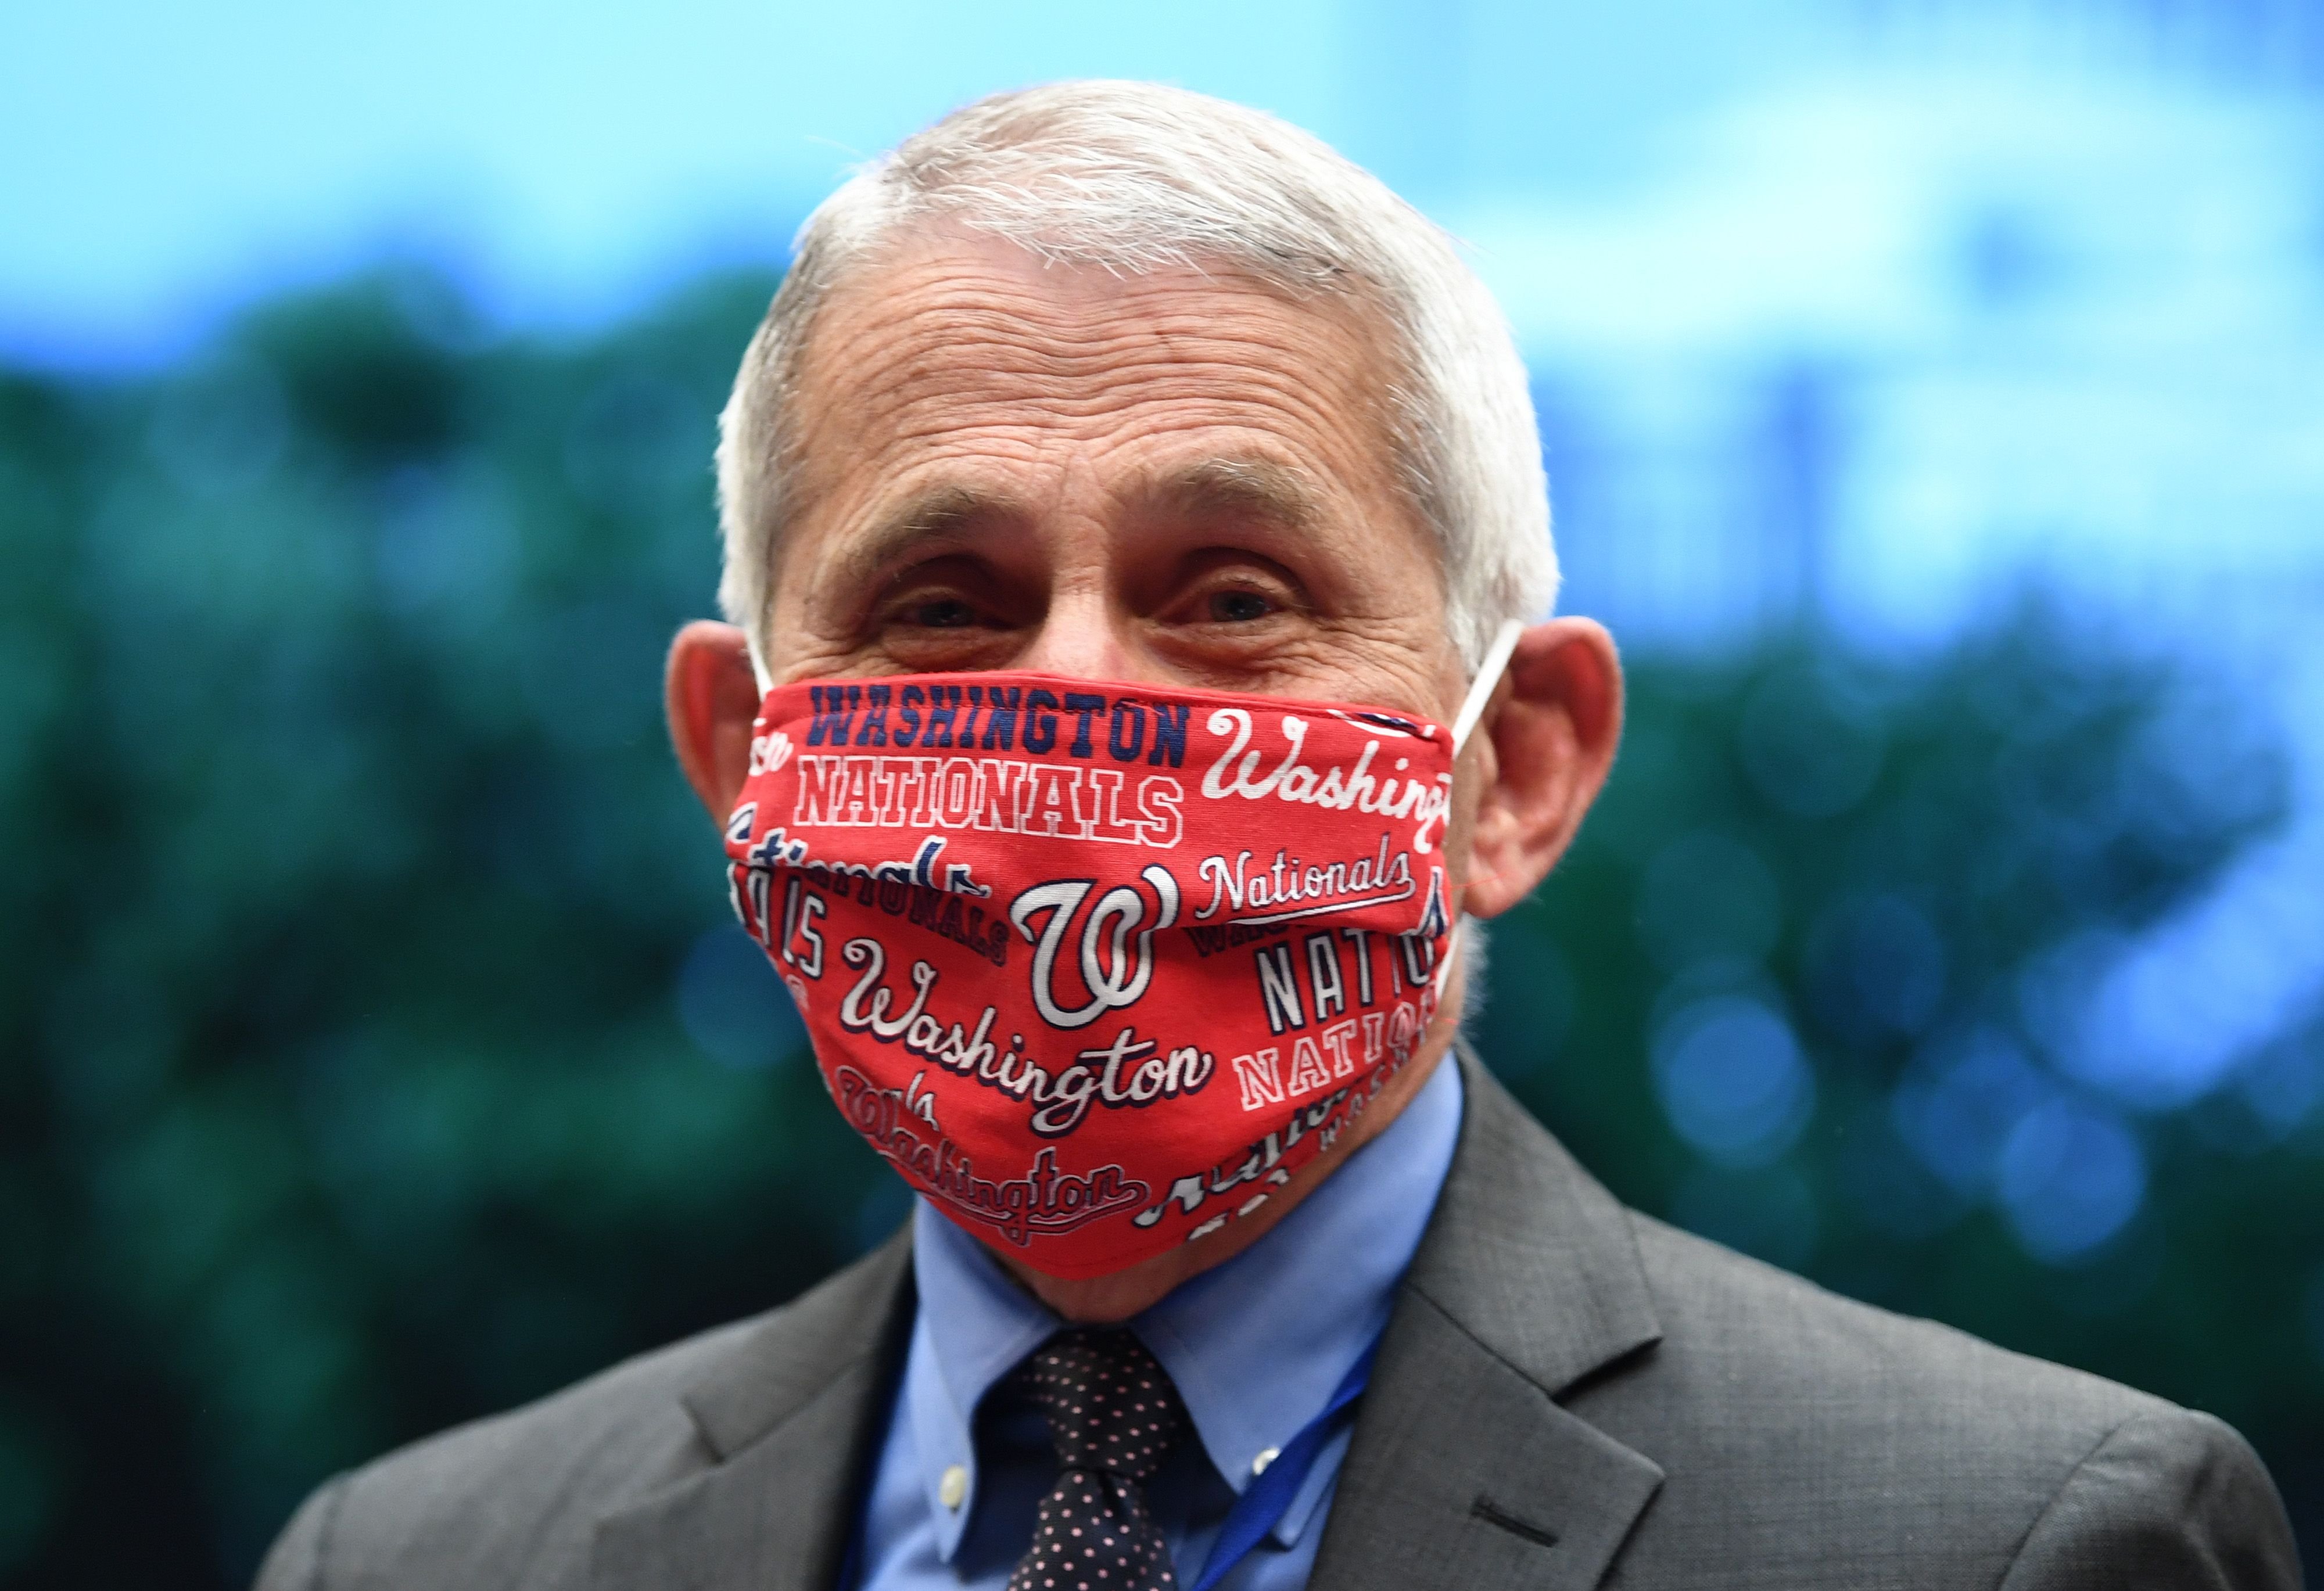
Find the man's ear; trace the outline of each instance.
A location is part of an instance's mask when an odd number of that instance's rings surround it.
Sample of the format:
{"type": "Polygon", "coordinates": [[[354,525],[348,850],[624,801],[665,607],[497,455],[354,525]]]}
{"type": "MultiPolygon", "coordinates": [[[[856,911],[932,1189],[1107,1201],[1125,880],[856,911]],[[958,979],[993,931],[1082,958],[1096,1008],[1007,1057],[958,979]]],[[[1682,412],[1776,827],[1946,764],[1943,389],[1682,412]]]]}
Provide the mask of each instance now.
{"type": "Polygon", "coordinates": [[[715,823],[724,826],[736,802],[747,776],[752,728],[761,702],[743,631],[731,624],[698,620],[684,626],[673,641],[666,667],[665,706],[671,739],[681,770],[715,823]]]}
{"type": "Polygon", "coordinates": [[[1486,781],[1471,832],[1471,861],[1462,909],[1481,918],[1496,915],[1523,900],[1564,853],[1609,775],[1621,731],[1622,676],[1613,640],[1601,624],[1582,618],[1559,618],[1526,630],[1479,728],[1478,772],[1486,781]]]}

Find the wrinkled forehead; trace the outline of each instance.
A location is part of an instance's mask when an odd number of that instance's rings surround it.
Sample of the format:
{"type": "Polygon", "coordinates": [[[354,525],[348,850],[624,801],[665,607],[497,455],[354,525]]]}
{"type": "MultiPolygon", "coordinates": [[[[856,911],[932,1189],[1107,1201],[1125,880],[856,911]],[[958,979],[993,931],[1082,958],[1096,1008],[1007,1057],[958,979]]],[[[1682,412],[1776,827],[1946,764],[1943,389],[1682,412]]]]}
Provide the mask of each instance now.
{"type": "Polygon", "coordinates": [[[1013,280],[1064,314],[1120,317],[1127,312],[1123,295],[1141,287],[1214,286],[1267,297],[1286,309],[1322,320],[1351,338],[1385,352],[1397,346],[1392,318],[1383,311],[1378,290],[1349,271],[1322,272],[1313,268],[1272,270],[1258,258],[1242,258],[1225,245],[1147,246],[1116,254],[1084,240],[1008,237],[940,216],[921,217],[889,227],[854,251],[823,294],[817,319],[835,305],[892,303],[899,283],[922,279],[931,268],[981,269],[994,277],[1013,280]]]}
{"type": "Polygon", "coordinates": [[[1388,319],[1358,291],[1295,291],[1221,262],[1137,270],[1043,256],[1013,243],[939,225],[904,233],[848,274],[818,308],[792,380],[794,506],[804,515],[845,513],[901,475],[950,464],[973,474],[978,460],[1003,465],[1071,448],[1096,466],[1145,464],[1172,452],[1181,471],[1202,465],[1204,448],[1221,450],[1208,477],[1396,496],[1397,363],[1388,319]]]}

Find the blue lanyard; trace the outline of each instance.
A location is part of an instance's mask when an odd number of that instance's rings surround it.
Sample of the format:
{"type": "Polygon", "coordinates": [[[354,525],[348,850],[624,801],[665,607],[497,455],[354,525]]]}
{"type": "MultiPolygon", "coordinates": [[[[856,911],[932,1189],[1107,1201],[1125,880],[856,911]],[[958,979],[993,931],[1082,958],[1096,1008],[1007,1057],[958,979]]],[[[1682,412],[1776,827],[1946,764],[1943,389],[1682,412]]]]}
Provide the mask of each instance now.
{"type": "Polygon", "coordinates": [[[1339,1415],[1362,1393],[1368,1383],[1378,1345],[1377,1339],[1355,1362],[1320,1414],[1291,1439],[1238,1498],[1222,1526],[1192,1591],[1213,1591],[1275,1527],[1290,1507],[1331,1436],[1339,1415]]]}

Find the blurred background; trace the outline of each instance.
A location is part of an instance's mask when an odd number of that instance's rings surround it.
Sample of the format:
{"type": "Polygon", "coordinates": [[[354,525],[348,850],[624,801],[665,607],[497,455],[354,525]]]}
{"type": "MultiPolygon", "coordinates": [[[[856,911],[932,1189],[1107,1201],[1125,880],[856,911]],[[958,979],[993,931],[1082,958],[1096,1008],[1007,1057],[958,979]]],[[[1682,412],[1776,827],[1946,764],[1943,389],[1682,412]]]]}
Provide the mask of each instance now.
{"type": "Polygon", "coordinates": [[[97,1],[0,14],[0,1575],[22,1586],[237,1586],[307,1488],[394,1443],[542,1393],[627,1353],[779,1301],[888,1232],[905,1200],[824,1103],[784,998],[723,904],[715,836],[671,767],[658,719],[659,658],[674,626],[713,607],[713,418],[797,224],[848,165],[978,93],[1065,74],[1159,77],[1278,111],[1371,165],[1471,244],[1533,365],[1572,611],[1605,618],[1628,650],[1637,702],[1618,772],[1571,860],[1495,933],[1483,1053],[1624,1199],[1850,1293],[2119,1378],[2230,1419],[2270,1460],[2313,1562],[2324,1559],[2324,0],[1306,0],[1277,5],[538,4],[97,1]]]}

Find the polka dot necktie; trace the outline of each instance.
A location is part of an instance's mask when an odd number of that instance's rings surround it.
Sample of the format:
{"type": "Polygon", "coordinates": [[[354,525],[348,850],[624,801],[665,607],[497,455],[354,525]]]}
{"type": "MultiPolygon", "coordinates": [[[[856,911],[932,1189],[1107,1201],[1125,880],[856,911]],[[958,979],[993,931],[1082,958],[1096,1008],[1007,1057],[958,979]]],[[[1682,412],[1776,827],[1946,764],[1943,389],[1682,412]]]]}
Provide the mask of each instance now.
{"type": "Polygon", "coordinates": [[[1176,1585],[1167,1542],[1149,1513],[1144,1487],[1189,1427],[1184,1408],[1167,1374],[1134,1335],[1123,1329],[1077,1329],[1058,1334],[1014,1373],[1018,1387],[1047,1417],[1063,1472],[1039,1504],[1032,1542],[1008,1581],[1008,1591],[1159,1591],[1176,1585]]]}

